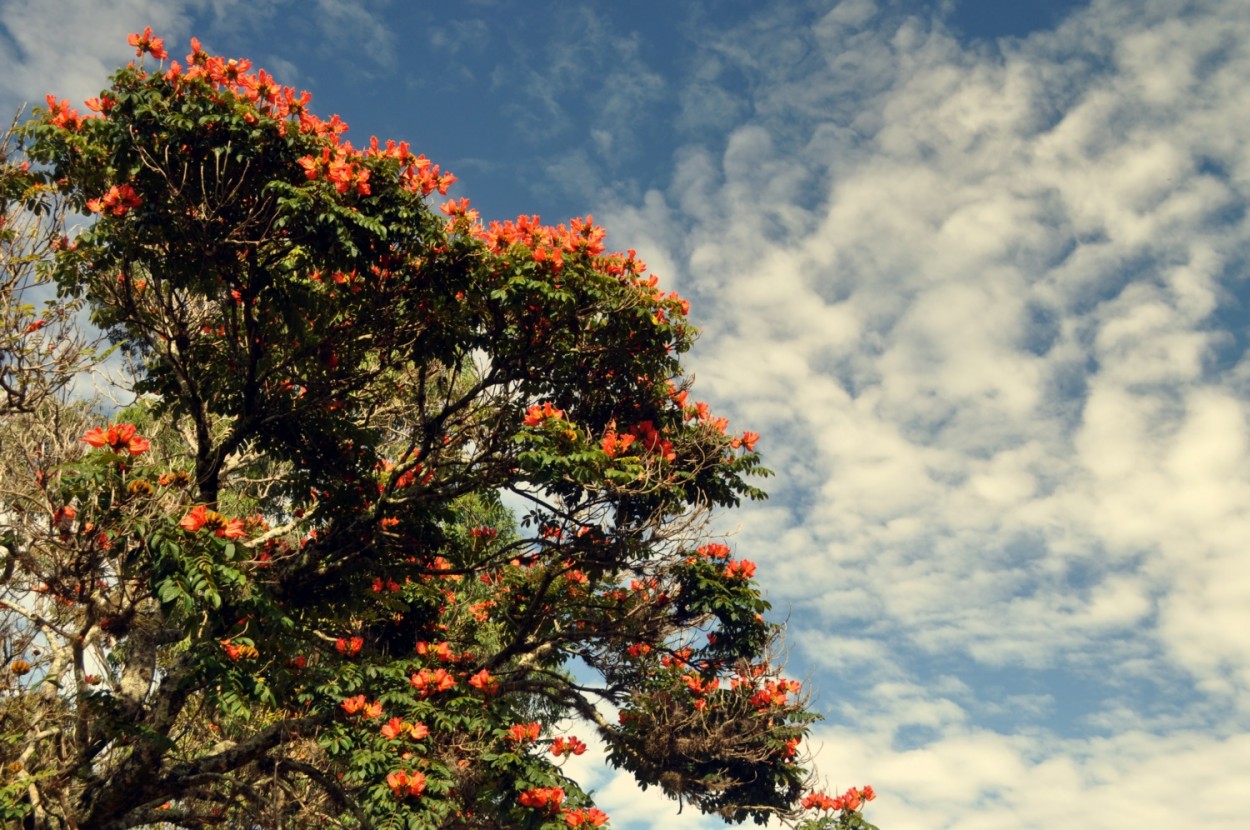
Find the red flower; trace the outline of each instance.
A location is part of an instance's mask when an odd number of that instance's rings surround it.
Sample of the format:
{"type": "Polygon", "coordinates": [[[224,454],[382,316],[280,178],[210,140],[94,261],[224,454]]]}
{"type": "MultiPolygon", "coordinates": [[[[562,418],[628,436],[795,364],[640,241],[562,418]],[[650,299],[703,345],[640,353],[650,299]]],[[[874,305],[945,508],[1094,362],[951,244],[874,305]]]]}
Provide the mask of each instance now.
{"type": "Polygon", "coordinates": [[[565,822],[571,827],[600,827],[609,820],[607,814],[596,808],[587,808],[567,811],[564,815],[565,822]]]}
{"type": "Polygon", "coordinates": [[[696,553],[701,557],[716,559],[728,559],[730,556],[730,549],[727,545],[716,543],[710,543],[696,549],[696,553]]]}
{"type": "Polygon", "coordinates": [[[731,447],[736,450],[740,447],[744,447],[749,451],[754,451],[756,443],[760,437],[757,433],[746,431],[739,437],[732,438],[731,447]]]}
{"type": "Polygon", "coordinates": [[[401,769],[388,774],[386,778],[386,783],[396,798],[415,797],[420,797],[426,786],[426,778],[423,773],[405,770],[401,769]]]}
{"type": "Polygon", "coordinates": [[[469,685],[480,690],[488,696],[497,693],[499,689],[499,685],[490,674],[487,669],[482,669],[471,677],[468,681],[469,685]]]}
{"type": "Polygon", "coordinates": [[[30,323],[25,327],[24,334],[32,333],[38,331],[47,325],[46,319],[39,319],[30,323]]]}
{"type": "Polygon", "coordinates": [[[605,435],[602,441],[602,448],[605,454],[613,458],[627,450],[635,439],[634,435],[627,433],[618,435],[615,431],[609,430],[605,435]]]}
{"type": "Polygon", "coordinates": [[[527,427],[537,427],[549,418],[560,419],[564,419],[564,412],[556,407],[550,402],[545,402],[541,405],[535,405],[528,408],[526,416],[523,421],[523,425],[527,427]]]}
{"type": "Polygon", "coordinates": [[[518,801],[523,806],[541,809],[546,809],[556,813],[565,798],[565,794],[562,788],[556,787],[541,787],[528,790],[520,794],[518,801]]]}
{"type": "Polygon", "coordinates": [[[442,662],[454,662],[456,658],[455,654],[452,650],[449,642],[445,641],[435,644],[424,641],[417,642],[416,653],[423,656],[432,655],[442,662]]]}
{"type": "Polygon", "coordinates": [[[527,724],[514,724],[508,728],[507,733],[508,740],[519,745],[523,745],[535,741],[539,738],[541,727],[537,722],[532,722],[527,724]]]}
{"type": "Polygon", "coordinates": [[[361,713],[367,718],[373,718],[380,717],[382,713],[382,705],[380,701],[368,702],[366,698],[362,693],[353,697],[343,700],[341,704],[342,708],[349,714],[354,714],[361,713]]]}
{"type": "Polygon", "coordinates": [[[53,515],[52,523],[54,528],[61,534],[67,534],[72,527],[73,521],[76,516],[76,509],[69,505],[65,505],[56,509],[53,515]]]}
{"type": "Polygon", "coordinates": [[[231,639],[221,640],[221,644],[227,655],[231,660],[236,661],[243,659],[255,659],[259,656],[259,652],[254,646],[246,644],[234,644],[231,639]]]}
{"type": "Polygon", "coordinates": [[[111,186],[104,196],[86,201],[86,206],[91,212],[110,213],[115,216],[123,216],[132,208],[142,205],[142,201],[131,185],[125,184],[120,186],[111,186]]]}
{"type": "Polygon", "coordinates": [[[193,36],[190,41],[191,51],[186,57],[186,62],[189,67],[203,67],[207,65],[210,57],[207,52],[203,50],[201,42],[193,36]]]}
{"type": "Polygon", "coordinates": [[[440,668],[434,670],[424,669],[410,677],[410,684],[424,696],[449,690],[456,686],[456,682],[453,676],[444,669],[440,668]]]}
{"type": "Polygon", "coordinates": [[[109,447],[116,452],[128,452],[132,455],[138,455],[150,450],[150,441],[136,434],[136,429],[132,423],[110,424],[106,429],[102,427],[91,428],[80,440],[96,448],[109,447]]]}
{"type": "Polygon", "coordinates": [[[640,441],[647,451],[655,453],[665,460],[671,462],[677,458],[673,450],[671,441],[664,438],[660,431],[656,429],[652,421],[644,421],[630,428],[628,432],[640,441]]]}
{"type": "Polygon", "coordinates": [[[163,39],[153,36],[151,26],[146,26],[142,34],[133,33],[128,36],[128,44],[136,47],[136,55],[141,57],[146,51],[159,61],[167,59],[168,55],[164,48],[163,39]]]}
{"type": "Polygon", "coordinates": [[[747,579],[753,577],[756,571],[756,564],[749,560],[738,560],[730,563],[724,570],[725,577],[730,578],[734,578],[747,579]]]}
{"type": "Polygon", "coordinates": [[[243,519],[228,519],[221,514],[211,510],[205,505],[198,505],[180,520],[180,526],[188,532],[194,533],[206,528],[213,531],[218,538],[232,539],[241,538],[247,535],[243,519]]]}
{"type": "Polygon", "coordinates": [[[389,740],[394,740],[406,731],[408,726],[400,717],[393,717],[387,723],[382,726],[380,731],[383,736],[389,740]]]}
{"type": "Polygon", "coordinates": [[[363,637],[359,636],[353,636],[349,638],[341,637],[336,640],[335,646],[337,651],[342,654],[349,656],[354,656],[360,652],[363,646],[363,637]]]}
{"type": "Polygon", "coordinates": [[[68,100],[63,99],[58,102],[53,95],[48,94],[46,98],[51,124],[60,128],[76,131],[81,127],[83,119],[77,112],[70,107],[68,100]]]}
{"type": "Polygon", "coordinates": [[[550,749],[552,755],[556,756],[581,755],[586,751],[587,745],[579,739],[571,736],[567,738],[562,736],[556,738],[553,742],[550,749]]]}

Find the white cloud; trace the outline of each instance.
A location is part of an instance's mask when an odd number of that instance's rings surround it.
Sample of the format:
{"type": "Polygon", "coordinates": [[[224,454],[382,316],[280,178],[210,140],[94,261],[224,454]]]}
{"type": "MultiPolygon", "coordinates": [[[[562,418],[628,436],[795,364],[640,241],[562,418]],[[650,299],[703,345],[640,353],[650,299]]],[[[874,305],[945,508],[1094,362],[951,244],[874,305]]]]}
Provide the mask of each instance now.
{"type": "Polygon", "coordinates": [[[1234,828],[1242,826],[1250,799],[1241,783],[1250,772],[1250,736],[1222,737],[1187,732],[1164,737],[1128,730],[1109,738],[1096,737],[1058,741],[1037,735],[1003,735],[983,730],[954,727],[932,742],[909,749],[892,749],[889,733],[869,728],[819,730],[822,749],[816,763],[828,773],[831,790],[872,783],[880,798],[867,809],[870,820],[889,830],[939,830],[949,828],[1044,830],[1065,825],[1097,830],[1153,825],[1234,828]]]}
{"type": "Polygon", "coordinates": [[[1245,328],[1250,127],[1242,112],[1250,73],[1250,13],[1242,3],[1133,5],[1105,0],[1077,12],[1055,31],[975,49],[959,44],[936,22],[854,1],[838,4],[817,24],[779,36],[766,17],[708,45],[706,79],[740,71],[754,81],[747,120],[733,128],[722,152],[697,144],[680,151],[670,188],[610,217],[694,304],[704,336],[693,360],[701,391],[742,426],[761,431],[774,501],[739,514],[738,551],[760,561],[771,596],[793,598],[792,625],[804,659],[838,679],[839,723],[897,683],[933,684],[935,665],[956,666],[972,685],[986,671],[1017,671],[1021,712],[1009,735],[975,723],[993,708],[935,709],[919,694],[880,715],[867,739],[840,725],[828,733],[850,744],[837,763],[889,779],[902,800],[873,813],[888,827],[1129,826],[1132,816],[1179,816],[1195,806],[1212,827],[1233,827],[1249,804],[1231,792],[1250,708],[1250,589],[1243,548],[1250,528],[1250,359],[1233,354],[1228,321],[1245,328]],[[919,749],[890,749],[898,728],[918,722],[933,732],[919,749]],[[1088,684],[1075,710],[1046,683],[1088,684]],[[1105,738],[1071,738],[1080,723],[1108,730],[1105,738]],[[1222,733],[1195,731],[1221,718],[1222,733]]]}
{"type": "Polygon", "coordinates": [[[48,92],[76,103],[101,91],[109,74],[118,66],[135,57],[126,40],[127,35],[150,25],[158,35],[166,38],[168,49],[175,50],[174,41],[186,34],[192,3],[167,3],[156,0],[120,0],[107,4],[86,0],[6,0],[0,4],[0,62],[6,69],[0,76],[0,102],[14,108],[23,101],[42,106],[48,92]]]}

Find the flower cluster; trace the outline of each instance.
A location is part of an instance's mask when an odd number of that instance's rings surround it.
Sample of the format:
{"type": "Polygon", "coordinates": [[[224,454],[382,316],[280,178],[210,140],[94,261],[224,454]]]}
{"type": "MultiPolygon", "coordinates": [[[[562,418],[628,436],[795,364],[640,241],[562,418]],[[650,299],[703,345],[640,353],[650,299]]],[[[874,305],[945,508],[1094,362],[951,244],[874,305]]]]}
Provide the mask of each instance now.
{"type": "Polygon", "coordinates": [[[858,811],[863,802],[872,801],[877,796],[871,785],[859,789],[853,788],[848,789],[842,796],[832,797],[824,793],[811,793],[802,799],[802,806],[806,809],[816,809],[828,811],[858,811]]]}
{"type": "Polygon", "coordinates": [[[535,722],[524,724],[513,724],[506,731],[506,735],[509,741],[518,745],[524,745],[538,740],[541,730],[540,724],[535,722]]]}
{"type": "Polygon", "coordinates": [[[78,112],[71,108],[69,101],[65,99],[58,100],[50,93],[46,98],[49,122],[55,126],[72,131],[77,131],[81,128],[84,118],[78,112]]]}
{"type": "Polygon", "coordinates": [[[565,793],[562,787],[536,787],[522,792],[518,798],[519,803],[523,806],[547,810],[553,813],[558,811],[565,798],[565,793]]]}
{"type": "Polygon", "coordinates": [[[383,736],[389,740],[394,740],[400,737],[409,737],[414,740],[421,740],[429,735],[429,729],[421,722],[409,723],[398,717],[394,717],[382,726],[380,731],[383,736]]]}
{"type": "Polygon", "coordinates": [[[354,656],[360,653],[364,643],[363,637],[357,636],[352,636],[350,637],[338,637],[335,643],[335,647],[338,652],[346,656],[354,656]]]}
{"type": "Polygon", "coordinates": [[[630,446],[634,443],[636,436],[629,433],[619,434],[613,429],[609,429],[605,434],[602,440],[601,445],[603,452],[610,458],[614,458],[626,452],[630,446]]]}
{"type": "Polygon", "coordinates": [[[677,458],[671,441],[664,437],[651,421],[644,421],[631,427],[627,432],[638,440],[645,450],[658,455],[666,461],[671,462],[677,458]]]}
{"type": "Polygon", "coordinates": [[[523,421],[523,425],[527,427],[535,427],[540,425],[548,419],[564,419],[564,412],[556,407],[550,402],[544,402],[543,404],[530,406],[523,421]]]}
{"type": "Polygon", "coordinates": [[[204,529],[211,530],[218,538],[231,539],[241,538],[247,535],[243,520],[238,518],[228,519],[218,512],[211,510],[205,505],[198,505],[189,512],[179,523],[182,528],[188,532],[194,533],[204,529]]]}
{"type": "Polygon", "coordinates": [[[586,827],[600,827],[609,821],[607,814],[596,808],[580,808],[566,811],[563,815],[564,822],[571,828],[586,827]]]}
{"type": "MultiPolygon", "coordinates": [[[[474,234],[484,242],[492,253],[504,253],[516,248],[527,249],[535,262],[545,263],[555,272],[562,270],[565,255],[584,254],[597,257],[604,252],[603,241],[606,235],[604,229],[595,225],[591,216],[571,220],[568,227],[562,224],[552,227],[543,225],[539,217],[522,215],[514,221],[492,221],[486,229],[475,225],[474,234]]],[[[456,210],[464,210],[468,205],[457,205],[456,210]]]]}
{"type": "Polygon", "coordinates": [[[572,736],[567,737],[561,736],[555,738],[550,748],[551,754],[558,757],[562,756],[567,757],[571,755],[576,755],[580,756],[586,752],[587,746],[584,742],[577,738],[572,736]]]}
{"type": "Polygon", "coordinates": [[[142,201],[132,186],[128,184],[111,186],[107,192],[101,197],[88,200],[86,204],[88,210],[94,213],[106,213],[116,216],[123,216],[131,209],[141,205],[142,201]]]}
{"type": "Polygon", "coordinates": [[[96,427],[88,431],[81,440],[95,448],[109,447],[115,452],[128,452],[132,457],[150,450],[150,441],[136,434],[136,428],[133,424],[125,423],[115,423],[106,427],[96,427]]]}
{"type": "Polygon", "coordinates": [[[452,690],[457,684],[455,677],[444,668],[432,669],[424,668],[410,677],[410,685],[420,693],[423,698],[432,694],[452,690]]]}
{"type": "Polygon", "coordinates": [[[136,56],[142,57],[144,53],[150,54],[159,61],[169,58],[164,46],[163,39],[153,36],[151,27],[147,26],[142,33],[133,33],[128,36],[129,45],[136,47],[136,56]]]}
{"type": "Polygon", "coordinates": [[[500,688],[499,683],[495,680],[487,669],[482,669],[469,678],[468,683],[470,686],[479,690],[488,696],[492,696],[498,693],[500,688]]]}
{"type": "Polygon", "coordinates": [[[426,788],[426,778],[423,773],[400,769],[388,774],[386,778],[386,783],[396,798],[420,797],[426,788]]]}
{"type": "Polygon", "coordinates": [[[312,182],[324,177],[334,185],[338,193],[345,194],[351,189],[358,195],[366,196],[371,194],[371,188],[369,184],[370,170],[354,161],[353,156],[346,148],[338,148],[332,155],[330,147],[325,147],[319,159],[308,155],[297,160],[305,172],[306,178],[312,182]]]}
{"type": "Polygon", "coordinates": [[[382,714],[383,708],[380,701],[368,702],[366,696],[362,694],[359,694],[341,701],[341,706],[346,713],[353,714],[361,713],[366,718],[379,718],[382,714]]]}
{"type": "Polygon", "coordinates": [[[258,650],[252,645],[244,643],[234,643],[231,638],[220,641],[223,649],[229,658],[233,661],[256,659],[259,655],[258,650]]]}
{"type": "Polygon", "coordinates": [[[796,680],[767,680],[763,688],[756,691],[750,699],[751,704],[760,710],[773,706],[782,706],[788,703],[790,694],[797,694],[801,689],[801,683],[796,680]]]}

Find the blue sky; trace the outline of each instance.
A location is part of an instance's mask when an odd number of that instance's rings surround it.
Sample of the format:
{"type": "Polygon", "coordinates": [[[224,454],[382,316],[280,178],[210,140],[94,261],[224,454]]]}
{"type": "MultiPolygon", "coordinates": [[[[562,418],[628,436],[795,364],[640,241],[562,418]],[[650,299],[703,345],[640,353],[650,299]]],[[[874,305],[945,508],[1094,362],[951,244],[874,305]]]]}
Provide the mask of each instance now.
{"type": "MultiPolygon", "coordinates": [[[[667,285],[689,297],[704,335],[690,361],[699,391],[738,427],[762,432],[772,500],[723,517],[737,553],[756,560],[771,600],[790,621],[790,671],[816,688],[818,766],[833,788],[872,783],[881,795],[869,815],[886,830],[1173,826],[1243,828],[1250,800],[1250,362],[1247,358],[1250,173],[1250,7],[1241,0],[1048,2],[855,0],[812,2],[556,3],[225,0],[0,0],[0,103],[8,111],[49,91],[78,100],[98,92],[109,69],[130,58],[124,35],[151,24],[179,57],[194,33],[214,52],[251,58],[289,84],[311,89],[318,113],[340,112],[355,136],[405,139],[462,178],[455,195],[469,195],[487,219],[535,213],[552,222],[593,212],[617,247],[635,247],[667,285]]],[[[720,826],[669,804],[588,761],[585,770],[618,828],[720,826]]]]}

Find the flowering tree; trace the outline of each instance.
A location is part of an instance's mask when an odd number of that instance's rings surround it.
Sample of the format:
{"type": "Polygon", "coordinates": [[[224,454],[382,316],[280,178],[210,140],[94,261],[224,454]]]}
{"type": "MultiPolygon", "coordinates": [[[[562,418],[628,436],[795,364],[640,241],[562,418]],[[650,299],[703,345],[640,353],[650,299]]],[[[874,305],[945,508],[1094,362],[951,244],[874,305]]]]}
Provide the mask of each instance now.
{"type": "Polygon", "coordinates": [[[29,162],[5,160],[5,216],[27,215],[40,198],[61,199],[95,219],[72,239],[35,251],[68,303],[81,298],[96,324],[133,361],[138,404],[94,423],[63,402],[51,419],[34,399],[25,405],[49,440],[5,457],[2,626],[6,653],[0,751],[11,782],[0,790],[0,815],[43,827],[122,828],[146,825],[276,827],[299,819],[346,827],[600,827],[608,819],[562,767],[592,743],[643,784],[733,822],[778,817],[810,826],[868,827],[858,810],[872,788],[853,789],[836,799],[811,790],[800,743],[815,716],[769,656],[780,627],[766,621],[752,563],[702,533],[708,511],[762,495],[747,479],[762,473],[753,432],[733,433],[690,395],[679,359],[694,337],[682,298],[662,291],[633,252],[610,254],[589,217],[551,228],[530,217],[484,225],[466,199],[441,201],[455,178],[399,142],[348,143],[341,119],[314,116],[308,98],[245,62],[208,55],[194,39],[185,63],[172,62],[149,29],[130,38],[143,61],[120,69],[85,115],[52,96],[25,129],[29,162]]]}

